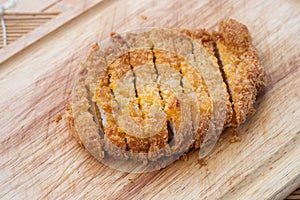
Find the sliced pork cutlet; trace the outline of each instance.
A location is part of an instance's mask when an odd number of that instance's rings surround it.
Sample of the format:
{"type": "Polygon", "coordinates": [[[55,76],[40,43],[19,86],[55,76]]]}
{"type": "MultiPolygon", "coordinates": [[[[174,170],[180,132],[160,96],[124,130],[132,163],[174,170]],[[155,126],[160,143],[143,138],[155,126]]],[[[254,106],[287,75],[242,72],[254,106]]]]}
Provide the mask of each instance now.
{"type": "Polygon", "coordinates": [[[68,110],[69,117],[68,118],[71,125],[72,131],[75,137],[78,141],[81,144],[96,158],[101,161],[104,157],[104,145],[103,136],[104,134],[99,123],[103,123],[98,121],[99,116],[98,114],[98,118],[95,114],[95,105],[92,101],[92,90],[95,90],[94,78],[100,76],[105,76],[105,70],[106,66],[105,59],[102,52],[99,50],[99,46],[96,44],[89,53],[87,60],[82,64],[81,72],[73,90],[72,95],[72,100],[71,109],[68,110]]]}
{"type": "Polygon", "coordinates": [[[164,167],[192,147],[199,148],[202,156],[207,154],[214,145],[224,127],[229,126],[237,126],[244,122],[248,114],[254,113],[253,105],[258,91],[266,85],[266,75],[257,57],[256,50],[252,47],[250,34],[244,25],[232,19],[221,20],[218,32],[210,34],[205,30],[189,30],[151,29],[128,33],[123,36],[116,34],[112,36],[109,42],[103,44],[100,51],[98,44],[92,48],[86,61],[82,63],[82,69],[77,83],[73,91],[72,106],[69,112],[70,124],[75,136],[93,156],[100,160],[107,154],[118,160],[130,160],[154,163],[158,161],[158,168],[164,167]]]}

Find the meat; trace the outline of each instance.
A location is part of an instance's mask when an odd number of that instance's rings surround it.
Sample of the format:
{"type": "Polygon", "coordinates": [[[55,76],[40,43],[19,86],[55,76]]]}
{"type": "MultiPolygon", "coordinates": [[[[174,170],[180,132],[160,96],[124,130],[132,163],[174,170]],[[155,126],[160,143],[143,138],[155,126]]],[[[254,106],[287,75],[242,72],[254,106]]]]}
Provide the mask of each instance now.
{"type": "MultiPolygon", "coordinates": [[[[250,35],[246,27],[235,20],[227,19],[220,23],[219,31],[211,34],[204,30],[150,29],[127,33],[122,35],[114,34],[108,42],[102,46],[95,45],[90,52],[86,62],[84,61],[79,79],[73,91],[71,120],[70,124],[75,135],[88,151],[99,160],[105,160],[106,164],[116,167],[116,163],[108,160],[113,159],[130,161],[131,169],[138,167],[139,163],[150,164],[158,168],[164,167],[192,148],[201,148],[205,155],[213,147],[224,127],[240,125],[252,111],[257,91],[266,85],[266,80],[263,68],[260,64],[254,48],[252,47],[250,35]]],[[[126,165],[118,164],[118,167],[126,165]]]]}

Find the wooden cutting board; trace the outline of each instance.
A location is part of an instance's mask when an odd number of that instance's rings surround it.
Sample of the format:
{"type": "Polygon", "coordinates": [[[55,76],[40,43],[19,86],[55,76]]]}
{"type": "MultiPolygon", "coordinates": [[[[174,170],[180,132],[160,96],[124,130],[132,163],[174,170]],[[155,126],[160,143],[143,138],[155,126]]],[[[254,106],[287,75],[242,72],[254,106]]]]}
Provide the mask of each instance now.
{"type": "Polygon", "coordinates": [[[300,2],[296,0],[259,1],[235,0],[209,1],[185,0],[144,1],[138,0],[122,1],[113,0],[109,1],[88,1],[87,7],[79,12],[72,12],[72,17],[56,20],[27,37],[30,42],[26,43],[24,38],[7,47],[0,50],[0,107],[1,111],[0,124],[0,198],[7,199],[169,199],[281,199],[300,186],[300,34],[300,2]],[[232,17],[247,25],[253,37],[253,42],[266,69],[269,81],[268,87],[260,93],[256,104],[257,112],[247,122],[237,129],[241,142],[230,144],[232,130],[226,130],[213,152],[205,159],[206,165],[200,165],[197,161],[197,151],[189,153],[187,161],[179,160],[162,170],[144,174],[131,174],[119,172],[105,166],[94,159],[76,143],[63,120],[57,123],[53,121],[57,113],[62,113],[70,100],[70,93],[80,61],[84,59],[89,48],[96,42],[108,38],[111,31],[118,32],[151,26],[162,27],[201,28],[216,29],[217,22],[224,17],[232,17]],[[40,39],[34,39],[34,34],[46,35],[40,39]],[[147,16],[146,20],[141,15],[147,16]]]}

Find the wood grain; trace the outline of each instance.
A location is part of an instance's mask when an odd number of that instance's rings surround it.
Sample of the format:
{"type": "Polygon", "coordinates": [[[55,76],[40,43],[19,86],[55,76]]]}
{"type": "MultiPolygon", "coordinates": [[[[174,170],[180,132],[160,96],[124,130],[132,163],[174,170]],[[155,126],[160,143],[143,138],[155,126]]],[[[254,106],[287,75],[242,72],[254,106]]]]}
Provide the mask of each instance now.
{"type": "Polygon", "coordinates": [[[282,199],[300,186],[300,67],[299,34],[300,30],[299,1],[236,1],[232,0],[212,1],[143,1],[133,0],[131,1],[109,1],[91,6],[87,11],[72,20],[68,20],[56,29],[51,29],[47,35],[38,41],[32,42],[30,46],[9,56],[5,48],[0,53],[0,95],[0,108],[2,114],[0,120],[0,198],[11,199],[151,199],[282,199]],[[231,130],[227,130],[222,136],[223,140],[206,159],[207,165],[203,167],[197,163],[197,151],[189,153],[189,161],[177,161],[163,170],[144,174],[133,174],[123,173],[107,167],[96,161],[74,141],[63,120],[56,124],[53,119],[58,112],[62,113],[70,98],[68,91],[72,88],[80,62],[86,55],[87,51],[95,41],[100,41],[108,37],[111,31],[120,32],[149,26],[193,28],[215,28],[218,21],[225,17],[232,17],[246,24],[252,34],[254,43],[268,74],[269,86],[260,93],[256,106],[257,113],[238,129],[241,142],[229,144],[231,130]],[[142,19],[141,15],[147,16],[147,20],[142,19]]]}

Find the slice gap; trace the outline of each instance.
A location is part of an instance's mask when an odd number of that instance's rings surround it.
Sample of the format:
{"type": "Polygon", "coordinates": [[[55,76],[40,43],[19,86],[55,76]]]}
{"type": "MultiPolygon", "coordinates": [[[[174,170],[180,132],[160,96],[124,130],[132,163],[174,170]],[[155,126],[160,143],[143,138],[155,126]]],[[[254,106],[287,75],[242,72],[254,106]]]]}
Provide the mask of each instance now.
{"type": "Polygon", "coordinates": [[[168,120],[167,122],[168,138],[168,143],[170,147],[174,145],[175,141],[174,140],[175,135],[174,132],[174,126],[172,122],[168,120]]]}
{"type": "MultiPolygon", "coordinates": [[[[108,74],[108,86],[111,85],[112,81],[111,80],[111,74],[108,74]]],[[[113,97],[113,99],[115,99],[115,95],[113,89],[110,87],[109,87],[112,95],[113,97]]]]}
{"type": "Polygon", "coordinates": [[[215,56],[217,60],[217,64],[219,65],[219,69],[221,73],[223,80],[224,84],[225,83],[228,95],[229,95],[229,100],[231,104],[232,112],[232,114],[231,121],[227,123],[229,124],[225,124],[225,128],[227,126],[232,126],[230,125],[236,124],[236,113],[234,108],[234,104],[232,96],[232,91],[230,89],[229,84],[227,80],[225,70],[224,72],[224,67],[223,62],[216,43],[215,42],[213,46],[214,56],[215,56]]]}
{"type": "Polygon", "coordinates": [[[159,91],[159,95],[163,103],[163,110],[165,110],[165,105],[164,101],[160,87],[160,85],[158,81],[159,81],[159,74],[158,69],[156,63],[156,57],[154,51],[154,45],[153,47],[152,45],[151,50],[153,57],[153,66],[155,70],[156,75],[156,79],[155,81],[157,85],[159,91]]]}
{"type": "Polygon", "coordinates": [[[140,102],[138,96],[137,86],[136,82],[137,78],[132,65],[131,62],[131,58],[130,53],[128,53],[129,59],[129,63],[133,77],[134,77],[133,84],[134,84],[135,96],[136,97],[138,101],[138,106],[140,110],[141,108],[140,102]]]}
{"type": "Polygon", "coordinates": [[[180,86],[182,90],[182,93],[186,93],[184,91],[183,76],[182,71],[180,67],[180,64],[178,64],[179,69],[180,68],[179,72],[181,76],[180,82],[180,86]]]}
{"type": "Polygon", "coordinates": [[[88,94],[88,96],[87,96],[90,107],[88,108],[88,112],[93,116],[93,120],[98,126],[99,127],[98,132],[102,140],[104,137],[105,132],[104,134],[103,124],[103,120],[99,111],[98,107],[95,102],[92,101],[93,94],[91,92],[89,86],[86,85],[85,87],[88,94]]]}
{"type": "Polygon", "coordinates": [[[129,151],[130,149],[128,142],[126,137],[125,137],[126,151],[129,151]]]}

